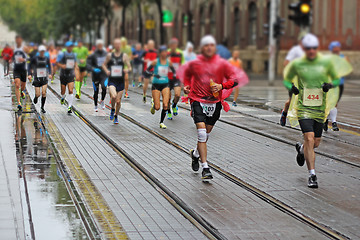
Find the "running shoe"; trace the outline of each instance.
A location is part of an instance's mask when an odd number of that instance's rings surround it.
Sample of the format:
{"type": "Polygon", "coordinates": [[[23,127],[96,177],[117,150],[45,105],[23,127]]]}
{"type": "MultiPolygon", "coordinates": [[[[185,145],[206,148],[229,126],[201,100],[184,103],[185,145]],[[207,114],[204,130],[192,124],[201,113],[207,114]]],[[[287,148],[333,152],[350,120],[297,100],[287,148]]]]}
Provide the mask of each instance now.
{"type": "Polygon", "coordinates": [[[160,128],[162,129],[166,129],[167,128],[165,124],[164,123],[160,123],[160,128]]]}
{"type": "Polygon", "coordinates": [[[210,168],[203,168],[202,175],[202,179],[213,179],[212,173],[210,172],[210,168]]]}
{"type": "Polygon", "coordinates": [[[65,98],[61,98],[60,102],[62,106],[63,105],[65,104],[65,98]]]}
{"type": "Polygon", "coordinates": [[[233,100],[232,106],[237,107],[237,103],[234,101],[233,100]]]}
{"type": "Polygon", "coordinates": [[[280,121],[280,125],[283,126],[287,125],[286,124],[287,111],[286,113],[283,109],[282,111],[280,121]]]}
{"type": "Polygon", "coordinates": [[[115,109],[111,109],[110,118],[110,120],[113,120],[114,119],[115,109]]]}
{"type": "Polygon", "coordinates": [[[298,153],[296,159],[299,166],[303,166],[305,162],[305,158],[303,153],[300,152],[301,147],[301,143],[297,142],[295,148],[296,146],[296,150],[298,153]]]}
{"type": "Polygon", "coordinates": [[[195,171],[195,172],[199,170],[199,164],[200,166],[199,161],[200,157],[195,157],[194,154],[194,149],[192,149],[191,148],[190,153],[192,160],[192,162],[191,167],[192,165],[192,170],[195,171]]]}
{"type": "Polygon", "coordinates": [[[326,133],[328,130],[328,120],[327,118],[324,124],[323,129],[326,133]]]}
{"type": "Polygon", "coordinates": [[[96,112],[98,112],[98,107],[96,105],[94,108],[95,113],[96,112]]]}
{"type": "Polygon", "coordinates": [[[170,120],[174,119],[172,118],[172,114],[169,110],[167,114],[167,119],[170,120]]]}
{"type": "Polygon", "coordinates": [[[125,93],[125,97],[124,95],[125,98],[129,98],[128,93],[125,93]]]}
{"type": "Polygon", "coordinates": [[[141,88],[143,86],[142,83],[139,83],[138,86],[138,88],[141,88]]]}
{"type": "Polygon", "coordinates": [[[38,99],[38,97],[34,97],[33,101],[35,105],[36,103],[37,105],[38,99]]]}
{"type": "Polygon", "coordinates": [[[20,112],[22,109],[22,105],[19,103],[17,107],[20,112]]]}
{"type": "Polygon", "coordinates": [[[68,114],[71,114],[72,112],[72,107],[68,107],[68,114]]]}
{"type": "Polygon", "coordinates": [[[114,116],[114,122],[113,120],[114,124],[119,124],[118,117],[119,116],[114,116]]]}
{"type": "Polygon", "coordinates": [[[43,108],[41,108],[41,113],[46,113],[45,109],[43,108]]]}
{"type": "Polygon", "coordinates": [[[21,98],[24,99],[25,99],[25,95],[24,91],[21,91],[21,98]]]}
{"type": "Polygon", "coordinates": [[[146,103],[146,97],[147,96],[143,95],[143,103],[146,103]]]}
{"type": "Polygon", "coordinates": [[[100,103],[102,110],[105,110],[105,102],[102,100],[100,103]]]}
{"type": "Polygon", "coordinates": [[[135,81],[132,82],[132,87],[135,87],[135,81]]]}
{"type": "Polygon", "coordinates": [[[317,178],[316,175],[311,175],[308,180],[308,187],[311,188],[318,188],[317,178]]]}
{"type": "Polygon", "coordinates": [[[79,94],[76,94],[75,97],[76,99],[80,99],[80,98],[79,94]]]}
{"type": "Polygon", "coordinates": [[[153,102],[150,110],[151,114],[155,114],[154,104],[153,102]]]}
{"type": "Polygon", "coordinates": [[[172,108],[174,116],[177,116],[178,114],[178,107],[177,104],[175,108],[172,108]]]}
{"type": "Polygon", "coordinates": [[[332,125],[332,130],[335,131],[339,131],[339,129],[336,122],[333,122],[332,125]]]}
{"type": "Polygon", "coordinates": [[[51,78],[51,84],[55,83],[54,82],[53,78],[52,80],[51,78]]]}

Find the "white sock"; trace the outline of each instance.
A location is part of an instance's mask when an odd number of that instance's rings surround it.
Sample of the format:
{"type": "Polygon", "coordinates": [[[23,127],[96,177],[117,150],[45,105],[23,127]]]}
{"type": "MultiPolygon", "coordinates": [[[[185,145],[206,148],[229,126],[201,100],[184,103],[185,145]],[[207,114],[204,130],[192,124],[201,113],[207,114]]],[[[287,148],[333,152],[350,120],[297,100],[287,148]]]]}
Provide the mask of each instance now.
{"type": "Polygon", "coordinates": [[[336,122],[337,114],[337,108],[336,107],[332,109],[331,108],[329,115],[329,117],[332,123],[336,122]]]}
{"type": "Polygon", "coordinates": [[[209,168],[207,162],[203,162],[205,163],[201,163],[201,167],[204,168],[209,168]]]}
{"type": "Polygon", "coordinates": [[[317,175],[315,173],[315,169],[311,169],[310,171],[309,169],[309,174],[310,176],[313,175],[317,175]]]}
{"type": "Polygon", "coordinates": [[[69,94],[67,98],[69,105],[69,107],[72,107],[73,99],[73,94],[69,94]]]}
{"type": "Polygon", "coordinates": [[[200,157],[199,152],[197,149],[197,146],[194,150],[193,154],[195,158],[196,156],[196,158],[200,157]]]}
{"type": "Polygon", "coordinates": [[[303,143],[300,148],[300,153],[303,154],[304,154],[304,148],[303,143]]]}

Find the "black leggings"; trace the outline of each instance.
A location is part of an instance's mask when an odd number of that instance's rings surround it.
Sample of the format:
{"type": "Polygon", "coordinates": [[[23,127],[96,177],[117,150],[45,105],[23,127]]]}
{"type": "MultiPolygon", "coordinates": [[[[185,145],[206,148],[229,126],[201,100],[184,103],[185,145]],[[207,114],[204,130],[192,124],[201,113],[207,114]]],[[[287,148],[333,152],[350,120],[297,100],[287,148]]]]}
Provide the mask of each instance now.
{"type": "Polygon", "coordinates": [[[103,79],[98,81],[93,81],[94,95],[93,94],[94,102],[95,106],[97,106],[98,100],[99,88],[101,84],[102,93],[101,94],[101,100],[103,100],[105,99],[108,81],[108,79],[106,78],[103,79]]]}

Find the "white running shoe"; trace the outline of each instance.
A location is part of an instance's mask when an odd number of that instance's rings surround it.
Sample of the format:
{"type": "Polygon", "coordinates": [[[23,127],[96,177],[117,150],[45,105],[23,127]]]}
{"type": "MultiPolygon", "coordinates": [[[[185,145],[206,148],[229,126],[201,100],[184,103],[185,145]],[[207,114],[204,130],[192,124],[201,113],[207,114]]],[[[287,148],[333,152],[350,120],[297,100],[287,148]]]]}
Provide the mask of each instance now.
{"type": "Polygon", "coordinates": [[[95,113],[96,112],[98,112],[98,107],[96,105],[94,108],[95,113]]]}
{"type": "Polygon", "coordinates": [[[105,111],[105,102],[103,101],[102,100],[100,104],[103,111],[104,109],[105,111]]]}

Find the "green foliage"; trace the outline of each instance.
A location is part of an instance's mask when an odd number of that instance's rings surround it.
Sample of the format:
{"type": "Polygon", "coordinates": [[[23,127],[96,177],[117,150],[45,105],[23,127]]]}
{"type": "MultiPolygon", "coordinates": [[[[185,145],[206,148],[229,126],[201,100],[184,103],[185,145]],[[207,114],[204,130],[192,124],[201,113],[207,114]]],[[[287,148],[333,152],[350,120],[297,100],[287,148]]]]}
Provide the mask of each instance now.
{"type": "Polygon", "coordinates": [[[110,0],[24,0],[0,0],[0,15],[4,22],[9,25],[10,29],[15,31],[25,39],[31,41],[41,42],[43,38],[47,39],[51,38],[58,39],[64,34],[74,34],[78,32],[77,26],[80,27],[80,33],[100,29],[99,25],[103,22],[105,17],[107,18],[112,16],[110,0]]]}

